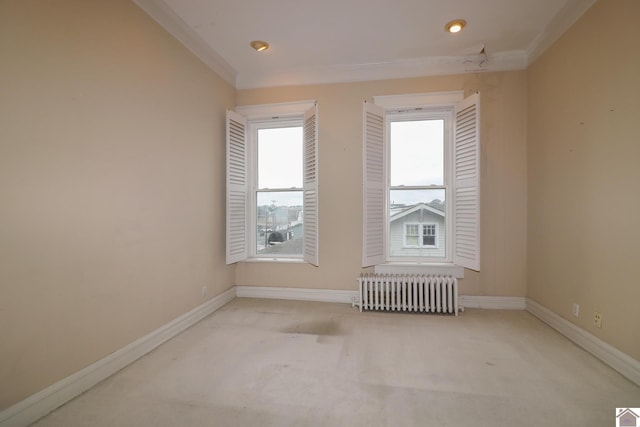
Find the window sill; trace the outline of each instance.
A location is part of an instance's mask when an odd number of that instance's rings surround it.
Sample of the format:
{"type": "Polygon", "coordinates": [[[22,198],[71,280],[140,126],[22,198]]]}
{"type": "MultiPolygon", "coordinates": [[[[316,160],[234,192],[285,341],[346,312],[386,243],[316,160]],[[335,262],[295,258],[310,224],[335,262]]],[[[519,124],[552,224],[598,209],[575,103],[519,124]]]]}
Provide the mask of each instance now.
{"type": "Polygon", "coordinates": [[[258,257],[253,258],[248,258],[244,260],[244,262],[251,263],[267,263],[298,264],[302,264],[307,263],[301,258],[276,258],[258,257]]]}
{"type": "Polygon", "coordinates": [[[402,249],[439,249],[439,247],[437,246],[414,246],[404,245],[403,244],[402,249]]]}
{"type": "Polygon", "coordinates": [[[435,275],[439,274],[446,275],[450,275],[456,278],[460,279],[464,278],[464,268],[450,263],[432,263],[428,264],[424,263],[394,262],[377,265],[373,268],[375,273],[390,274],[428,274],[435,275]]]}

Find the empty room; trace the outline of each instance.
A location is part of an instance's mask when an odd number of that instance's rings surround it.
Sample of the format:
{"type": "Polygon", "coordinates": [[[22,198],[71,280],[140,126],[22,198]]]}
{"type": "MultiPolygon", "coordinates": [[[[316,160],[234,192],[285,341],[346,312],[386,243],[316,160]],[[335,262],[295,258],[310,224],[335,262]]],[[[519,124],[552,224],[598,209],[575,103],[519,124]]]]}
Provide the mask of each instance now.
{"type": "Polygon", "coordinates": [[[452,425],[640,426],[640,215],[640,145],[635,125],[640,115],[640,2],[633,0],[434,0],[289,2],[144,0],[0,0],[0,426],[447,426],[452,425]]]}

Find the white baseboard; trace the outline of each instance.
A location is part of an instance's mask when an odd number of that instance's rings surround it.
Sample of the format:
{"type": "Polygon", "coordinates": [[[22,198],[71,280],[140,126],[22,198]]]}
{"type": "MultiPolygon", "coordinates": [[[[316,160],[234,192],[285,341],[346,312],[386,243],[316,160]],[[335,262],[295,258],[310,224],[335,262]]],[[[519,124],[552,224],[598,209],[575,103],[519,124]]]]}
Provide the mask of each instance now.
{"type": "Polygon", "coordinates": [[[308,301],[329,302],[347,303],[351,304],[354,298],[358,298],[358,291],[318,289],[296,288],[272,287],[246,286],[236,286],[236,293],[237,297],[296,300],[308,301]]]}
{"type": "Polygon", "coordinates": [[[21,427],[29,425],[128,365],[215,311],[233,299],[236,295],[235,288],[231,288],[196,308],[104,358],[71,375],[18,403],[0,412],[0,427],[21,427]]]}
{"type": "Polygon", "coordinates": [[[458,300],[458,304],[466,308],[496,309],[503,310],[525,310],[526,306],[526,297],[512,297],[490,296],[479,296],[461,295],[458,300]]]}
{"type": "Polygon", "coordinates": [[[639,361],[624,353],[581,328],[558,315],[541,305],[530,299],[526,299],[526,310],[581,347],[605,363],[636,384],[640,386],[640,361],[639,361]]]}
{"type": "MultiPolygon", "coordinates": [[[[351,303],[359,298],[358,291],[316,289],[298,288],[274,287],[244,286],[236,286],[237,297],[296,300],[326,302],[351,303]]],[[[526,307],[525,297],[505,297],[483,296],[473,296],[463,295],[459,297],[459,304],[467,308],[499,309],[512,310],[524,310],[526,307]]]]}

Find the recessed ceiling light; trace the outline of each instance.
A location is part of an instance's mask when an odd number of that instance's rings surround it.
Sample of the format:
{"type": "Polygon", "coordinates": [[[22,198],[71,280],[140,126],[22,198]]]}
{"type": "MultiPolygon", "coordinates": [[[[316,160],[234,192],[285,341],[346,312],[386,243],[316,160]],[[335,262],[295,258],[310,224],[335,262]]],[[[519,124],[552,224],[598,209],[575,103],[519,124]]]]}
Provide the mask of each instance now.
{"type": "Polygon", "coordinates": [[[456,33],[462,30],[466,25],[466,21],[462,19],[457,19],[447,23],[445,26],[445,30],[448,32],[452,33],[456,33]]]}
{"type": "Polygon", "coordinates": [[[259,52],[267,50],[269,48],[269,44],[267,42],[258,40],[257,40],[250,42],[251,47],[252,47],[257,51],[259,52]]]}

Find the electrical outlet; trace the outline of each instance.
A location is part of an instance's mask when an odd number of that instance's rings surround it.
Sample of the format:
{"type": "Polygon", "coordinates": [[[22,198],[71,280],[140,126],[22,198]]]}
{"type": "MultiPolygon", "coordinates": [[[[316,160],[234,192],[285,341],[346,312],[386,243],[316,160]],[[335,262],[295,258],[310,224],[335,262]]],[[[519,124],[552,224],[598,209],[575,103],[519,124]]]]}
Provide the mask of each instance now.
{"type": "Polygon", "coordinates": [[[599,312],[595,312],[594,317],[594,323],[596,327],[601,328],[602,328],[602,314],[599,312]]]}
{"type": "Polygon", "coordinates": [[[575,317],[579,317],[579,311],[580,307],[578,303],[574,303],[572,309],[572,313],[575,317]]]}
{"type": "Polygon", "coordinates": [[[203,298],[205,298],[207,294],[207,290],[206,286],[203,286],[201,291],[202,297],[203,298]]]}

